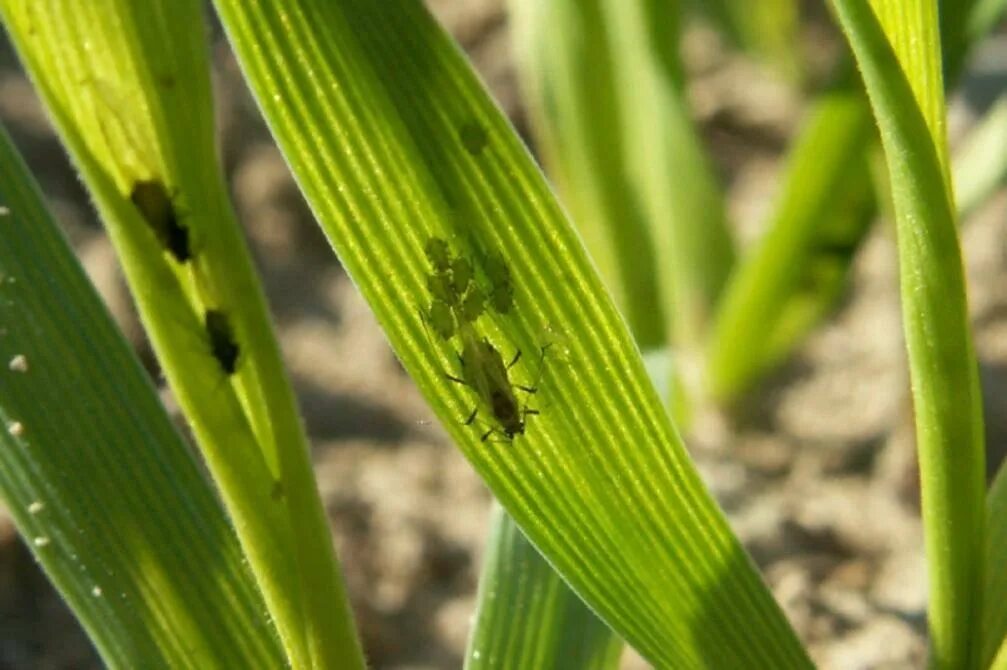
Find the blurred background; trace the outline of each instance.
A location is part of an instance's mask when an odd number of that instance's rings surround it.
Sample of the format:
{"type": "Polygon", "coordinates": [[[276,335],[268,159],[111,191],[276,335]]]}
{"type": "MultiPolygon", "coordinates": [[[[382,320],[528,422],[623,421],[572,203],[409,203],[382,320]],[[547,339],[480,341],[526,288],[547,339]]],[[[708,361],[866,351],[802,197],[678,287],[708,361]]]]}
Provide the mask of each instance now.
{"type": "MultiPolygon", "coordinates": [[[[222,154],[237,209],[261,271],[287,363],[312,440],[317,473],[370,665],[376,668],[452,668],[461,667],[487,527],[490,496],[448,440],[388,347],[375,321],[314,223],[250,98],[218,25],[213,25],[212,46],[222,154]]],[[[894,246],[890,225],[876,226],[856,257],[850,286],[834,314],[782,365],[729,414],[700,409],[686,438],[702,473],[816,661],[826,668],[922,668],[925,656],[925,580],[911,409],[902,343],[894,246]]],[[[728,200],[728,213],[743,252],[757,239],[779,184],[783,154],[806,112],[809,93],[735,50],[710,24],[694,19],[685,28],[683,43],[690,106],[728,200]]],[[[0,119],[16,140],[87,270],[153,377],[163,385],[109,243],[6,38],[0,36],[0,119]]],[[[101,668],[88,639],[37,568],[0,507],[0,670],[101,668]]],[[[962,230],[993,469],[1007,442],[1007,194],[1001,191],[972,213],[962,230]]],[[[427,0],[433,11],[469,55],[497,101],[529,144],[529,127],[513,65],[510,23],[503,0],[427,0]]],[[[1007,37],[1002,28],[975,53],[959,90],[950,101],[952,147],[967,132],[1007,85],[1007,37]]],[[[830,70],[841,44],[821,1],[802,3],[798,49],[813,80],[830,70]]],[[[627,651],[626,668],[647,667],[627,651]]],[[[169,393],[163,392],[165,403],[178,415],[169,393]]]]}

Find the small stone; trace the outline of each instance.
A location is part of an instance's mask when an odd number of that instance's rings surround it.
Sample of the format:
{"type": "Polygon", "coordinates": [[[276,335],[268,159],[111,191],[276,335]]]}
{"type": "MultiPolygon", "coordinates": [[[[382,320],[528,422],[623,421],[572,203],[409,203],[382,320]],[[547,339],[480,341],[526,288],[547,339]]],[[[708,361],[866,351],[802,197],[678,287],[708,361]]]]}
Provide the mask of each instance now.
{"type": "Polygon", "coordinates": [[[10,361],[8,366],[11,371],[20,372],[28,372],[28,360],[22,353],[13,357],[10,361]]]}

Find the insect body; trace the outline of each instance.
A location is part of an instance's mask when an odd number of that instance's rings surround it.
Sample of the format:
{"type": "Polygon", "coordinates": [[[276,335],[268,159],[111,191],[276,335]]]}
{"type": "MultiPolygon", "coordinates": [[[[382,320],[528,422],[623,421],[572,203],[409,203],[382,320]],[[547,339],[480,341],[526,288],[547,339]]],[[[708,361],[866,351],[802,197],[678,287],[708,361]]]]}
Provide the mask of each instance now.
{"type": "Polygon", "coordinates": [[[240,349],[234,338],[234,334],[227,316],[222,310],[210,309],[205,312],[204,321],[205,329],[209,338],[211,351],[225,373],[229,376],[236,371],[238,359],[240,354],[240,349]]]}
{"type": "Polygon", "coordinates": [[[188,228],[181,224],[171,196],[162,182],[155,180],[142,180],[134,183],[130,195],[130,200],[137,208],[154,233],[164,249],[170,252],[179,263],[184,263],[191,258],[188,228]]]}
{"type": "MultiPolygon", "coordinates": [[[[513,385],[509,378],[509,371],[517,362],[521,355],[519,351],[508,365],[504,365],[502,355],[487,339],[478,340],[470,329],[462,329],[463,348],[461,356],[462,378],[450,378],[471,388],[489,409],[498,425],[489,429],[482,437],[484,441],[495,433],[501,433],[508,441],[525,432],[525,416],[539,414],[537,410],[521,406],[515,394],[515,388],[530,393],[536,392],[536,388],[513,385]]],[[[472,424],[478,412],[478,406],[471,413],[465,424],[472,424]]]]}
{"type": "Polygon", "coordinates": [[[461,367],[460,376],[445,375],[449,380],[468,386],[478,397],[479,403],[464,422],[467,426],[474,422],[481,406],[492,416],[490,427],[482,436],[483,442],[496,433],[508,442],[525,433],[527,416],[540,414],[537,410],[522,405],[517,396],[516,389],[532,395],[537,389],[512,383],[509,373],[521,356],[520,350],[506,366],[499,351],[485,338],[478,335],[474,325],[488,305],[500,315],[509,312],[513,303],[513,289],[509,269],[500,256],[490,256],[481,268],[490,285],[485,291],[477,280],[473,266],[466,258],[453,255],[446,241],[439,238],[430,238],[424,248],[433,271],[427,275],[427,286],[431,295],[430,307],[421,316],[444,341],[457,338],[462,350],[458,355],[461,367]]]}

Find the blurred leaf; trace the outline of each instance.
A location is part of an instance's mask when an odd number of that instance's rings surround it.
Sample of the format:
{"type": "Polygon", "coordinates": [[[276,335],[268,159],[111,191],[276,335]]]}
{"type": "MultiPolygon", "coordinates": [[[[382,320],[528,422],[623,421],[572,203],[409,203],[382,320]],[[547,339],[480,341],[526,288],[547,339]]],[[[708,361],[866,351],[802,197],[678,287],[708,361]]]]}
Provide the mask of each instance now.
{"type": "Polygon", "coordinates": [[[933,664],[939,668],[978,668],[978,642],[984,513],[983,503],[984,457],[981,398],[967,313],[964,280],[946,161],[946,141],[943,124],[944,107],[935,6],[931,3],[880,3],[886,10],[877,17],[866,0],[833,0],[861,69],[882,137],[890,173],[898,233],[903,317],[912,383],[922,485],[922,502],[930,580],[929,624],[933,664]]]}
{"type": "Polygon", "coordinates": [[[105,0],[86,2],[2,0],[0,4],[10,34],[63,140],[92,193],[116,249],[161,365],[189,421],[224,501],[292,663],[298,668],[364,665],[334,559],[328,525],[315,486],[302,427],[280,359],[259,284],[230,206],[216,156],[206,43],[200,2],[105,0]]]}
{"type": "Polygon", "coordinates": [[[1003,670],[1007,669],[1007,639],[1004,639],[996,655],[989,666],[990,670],[1003,670]]]}
{"type": "Polygon", "coordinates": [[[841,288],[850,261],[871,218],[869,175],[864,164],[867,141],[871,134],[869,110],[856,78],[848,77],[829,92],[819,96],[790,153],[780,188],[780,195],[765,237],[734,273],[721,305],[708,350],[707,391],[715,398],[724,402],[747,388],[760,375],[781,360],[828,306],[841,288]]]}
{"type": "Polygon", "coordinates": [[[108,667],[198,667],[202,668],[279,667],[283,662],[275,631],[264,616],[260,597],[220,507],[187,448],[171,424],[147,376],[114,325],[42,202],[42,197],[5,133],[0,132],[0,357],[0,493],[29,547],[85,628],[108,667]]]}
{"type": "Polygon", "coordinates": [[[1007,564],[1007,468],[1001,466],[988,494],[988,517],[986,545],[986,569],[984,592],[984,603],[981,647],[982,653],[980,667],[990,667],[994,668],[1007,667],[1007,571],[1001,568],[1007,564]]]}
{"type": "MultiPolygon", "coordinates": [[[[868,167],[864,165],[874,138],[860,82],[848,71],[826,92],[818,96],[798,137],[794,140],[782,185],[764,237],[735,269],[721,302],[707,355],[707,391],[720,402],[729,402],[753,384],[759,376],[784,359],[832,306],[845,287],[850,264],[870,225],[878,200],[883,209],[887,201],[883,194],[872,197],[868,167]]],[[[996,161],[1004,153],[993,143],[986,152],[971,151],[961,173],[966,192],[958,195],[961,207],[971,207],[997,177],[996,161]]],[[[966,52],[992,28],[992,23],[980,16],[981,0],[970,13],[968,40],[955,42],[945,53],[944,85],[951,86],[959,76],[966,52]]],[[[957,9],[940,13],[942,33],[956,32],[957,9]]],[[[991,121],[989,142],[997,140],[991,121]]]]}
{"type": "Polygon", "coordinates": [[[1001,96],[967,137],[965,143],[957,153],[952,169],[959,216],[963,219],[969,215],[973,209],[982,204],[1007,178],[1007,153],[1004,149],[1007,145],[1007,96],[1001,96]]]}
{"type": "MultiPolygon", "coordinates": [[[[997,23],[1003,18],[1004,11],[1007,7],[1007,0],[970,0],[962,5],[971,9],[966,24],[967,44],[974,45],[995,28],[997,23]]],[[[955,3],[946,3],[955,11],[955,3]]],[[[959,64],[965,57],[958,60],[959,64]]],[[[943,17],[947,12],[942,12],[943,17]]]]}
{"type": "MultiPolygon", "coordinates": [[[[967,57],[971,46],[976,42],[977,38],[989,30],[984,25],[988,19],[983,15],[996,11],[987,0],[939,0],[933,3],[939,10],[939,25],[941,48],[943,55],[943,70],[945,78],[954,79],[956,73],[960,71],[967,57]]],[[[1002,10],[1004,0],[995,0],[1002,10]]]]}
{"type": "Polygon", "coordinates": [[[481,577],[475,623],[469,639],[465,667],[470,670],[485,668],[549,668],[579,670],[615,670],[623,647],[621,640],[580,601],[525,538],[499,505],[493,506],[491,531],[481,577]]]}
{"type": "Polygon", "coordinates": [[[801,74],[801,55],[798,48],[799,40],[799,3],[794,0],[761,0],[755,3],[744,0],[693,0],[692,4],[696,9],[710,17],[721,30],[737,45],[772,65],[789,79],[798,80],[801,74]]]}
{"type": "Polygon", "coordinates": [[[675,331],[674,343],[695,346],[703,336],[710,313],[734,260],[719,187],[689,113],[678,55],[677,4],[640,0],[514,0],[516,50],[534,124],[549,167],[608,284],[612,286],[643,349],[663,344],[654,323],[660,316],[654,293],[663,296],[663,311],[675,331]]]}
{"type": "Polygon", "coordinates": [[[644,348],[660,346],[666,340],[666,324],[662,309],[652,240],[639,195],[628,177],[630,155],[623,151],[622,102],[618,95],[610,37],[604,29],[598,1],[587,2],[518,0],[511,3],[516,58],[537,141],[550,174],[557,185],[600,272],[630,326],[638,343],[644,348]]]}
{"type": "Polygon", "coordinates": [[[591,608],[656,666],[727,666],[749,663],[779,668],[808,666],[806,655],[698,477],[649,380],[629,332],[540,173],[463,58],[418,1],[398,0],[377,4],[364,0],[217,0],[216,5],[246,75],[287,160],[347,271],[369,302],[403,364],[465,454],[527,536],[591,608]],[[506,268],[514,303],[507,310],[489,310],[465,326],[469,344],[491,349],[500,365],[521,350],[526,355],[489,385],[488,354],[458,362],[462,336],[443,341],[426,322],[436,265],[425,257],[432,243],[435,260],[447,254],[474,269],[473,282],[484,289],[498,288],[490,278],[506,268]],[[536,386],[532,414],[513,441],[483,441],[482,435],[502,427],[485,395],[519,394],[510,385],[536,386]],[[482,397],[445,376],[475,373],[489,386],[482,397]],[[480,416],[465,425],[474,405],[480,416]]]}

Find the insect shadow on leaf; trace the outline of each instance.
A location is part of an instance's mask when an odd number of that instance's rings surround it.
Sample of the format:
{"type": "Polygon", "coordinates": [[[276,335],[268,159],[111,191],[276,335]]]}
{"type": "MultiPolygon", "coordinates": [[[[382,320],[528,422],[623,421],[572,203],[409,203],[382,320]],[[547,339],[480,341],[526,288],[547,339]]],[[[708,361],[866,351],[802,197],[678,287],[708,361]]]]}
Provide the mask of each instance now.
{"type": "Polygon", "coordinates": [[[241,349],[235,340],[233,331],[228,317],[222,310],[210,309],[205,312],[204,319],[204,326],[209,339],[212,354],[227,375],[232,375],[236,371],[241,349]]]}
{"type": "Polygon", "coordinates": [[[189,229],[181,222],[182,216],[175,203],[178,193],[172,193],[165,184],[161,162],[157,160],[156,141],[149,129],[137,116],[142,107],[128,89],[102,78],[88,78],[80,82],[94,106],[94,118],[106,146],[113,165],[129,185],[129,200],[137,209],[156,237],[162,248],[181,264],[189,261],[192,257],[189,229]]]}
{"type": "Polygon", "coordinates": [[[130,195],[130,200],[139,211],[156,236],[162,247],[167,251],[180,263],[185,263],[192,258],[188,228],[180,223],[180,216],[171,196],[163,183],[157,180],[143,180],[134,182],[130,195]]]}

